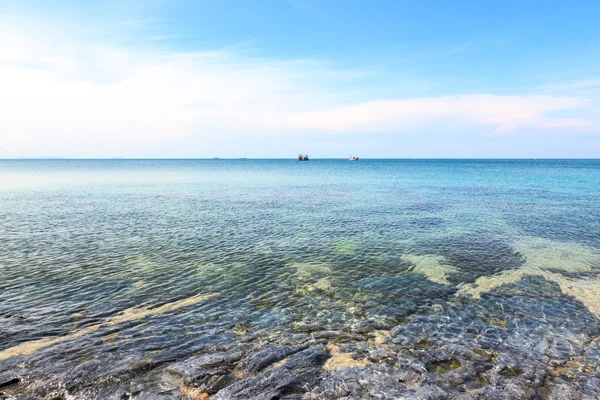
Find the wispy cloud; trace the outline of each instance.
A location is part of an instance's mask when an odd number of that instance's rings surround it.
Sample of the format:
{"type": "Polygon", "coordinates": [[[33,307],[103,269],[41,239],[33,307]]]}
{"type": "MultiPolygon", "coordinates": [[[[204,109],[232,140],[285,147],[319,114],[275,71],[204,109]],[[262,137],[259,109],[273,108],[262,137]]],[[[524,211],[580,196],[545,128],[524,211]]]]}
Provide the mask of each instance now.
{"type": "Polygon", "coordinates": [[[85,145],[128,139],[161,140],[193,136],[209,139],[222,134],[242,136],[309,132],[313,134],[402,133],[440,120],[457,126],[472,125],[490,133],[518,131],[523,128],[550,129],[595,129],[599,123],[590,116],[567,117],[555,115],[589,106],[588,98],[568,95],[530,94],[507,96],[484,94],[414,98],[403,98],[401,94],[394,100],[368,100],[356,95],[351,83],[369,72],[335,68],[326,63],[313,60],[284,60],[250,57],[223,50],[192,53],[172,53],[146,50],[140,51],[102,43],[84,43],[68,37],[8,28],[0,31],[0,137],[5,144],[25,151],[44,141],[76,142],[85,145]]]}
{"type": "Polygon", "coordinates": [[[592,125],[592,121],[578,118],[560,118],[548,116],[551,112],[573,109],[586,105],[585,100],[574,97],[540,96],[533,95],[515,96],[497,96],[486,94],[475,94],[471,95],[435,97],[369,102],[317,112],[286,115],[279,123],[289,125],[335,132],[402,132],[437,119],[453,119],[461,123],[490,126],[496,132],[510,132],[523,127],[553,128],[564,127],[583,127],[592,125]]]}

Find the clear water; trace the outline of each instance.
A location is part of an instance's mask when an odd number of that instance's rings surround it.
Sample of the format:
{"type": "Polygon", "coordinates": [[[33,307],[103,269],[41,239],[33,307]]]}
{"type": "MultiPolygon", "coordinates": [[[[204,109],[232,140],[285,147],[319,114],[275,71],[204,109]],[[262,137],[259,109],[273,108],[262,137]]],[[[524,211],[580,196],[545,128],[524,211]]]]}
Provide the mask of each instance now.
{"type": "MultiPolygon", "coordinates": [[[[589,298],[600,295],[600,160],[314,160],[305,163],[292,160],[0,160],[0,352],[43,338],[61,338],[91,326],[99,329],[14,357],[5,357],[0,363],[6,371],[25,359],[30,371],[78,376],[91,380],[165,357],[169,362],[182,359],[209,346],[219,346],[238,339],[237,326],[258,334],[277,336],[293,323],[319,323],[324,330],[350,330],[367,324],[374,329],[391,329],[413,315],[435,315],[436,305],[460,314],[463,304],[496,309],[495,318],[508,322],[517,317],[518,307],[491,307],[485,297],[511,284],[519,294],[543,297],[547,289],[528,278],[544,279],[560,288],[559,301],[553,300],[537,323],[570,324],[579,317],[586,325],[600,316],[589,298]],[[208,293],[217,294],[207,300],[110,325],[106,322],[128,310],[174,303],[208,293]]],[[[510,293],[495,298],[496,305],[510,301],[510,293]]]]}

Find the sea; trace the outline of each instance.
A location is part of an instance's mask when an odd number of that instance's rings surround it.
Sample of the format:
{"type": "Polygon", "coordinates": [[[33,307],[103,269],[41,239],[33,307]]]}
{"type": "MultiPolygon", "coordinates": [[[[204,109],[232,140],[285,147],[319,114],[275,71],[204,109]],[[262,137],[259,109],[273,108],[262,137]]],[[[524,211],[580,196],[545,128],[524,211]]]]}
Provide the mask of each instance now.
{"type": "Polygon", "coordinates": [[[495,398],[505,392],[523,399],[572,393],[600,398],[600,159],[312,159],[306,163],[290,159],[77,160],[0,160],[0,398],[141,398],[292,399],[379,398],[477,398],[495,398]],[[301,370],[294,359],[309,351],[317,355],[301,370]],[[283,368],[292,377],[293,385],[281,377],[283,368]]]}

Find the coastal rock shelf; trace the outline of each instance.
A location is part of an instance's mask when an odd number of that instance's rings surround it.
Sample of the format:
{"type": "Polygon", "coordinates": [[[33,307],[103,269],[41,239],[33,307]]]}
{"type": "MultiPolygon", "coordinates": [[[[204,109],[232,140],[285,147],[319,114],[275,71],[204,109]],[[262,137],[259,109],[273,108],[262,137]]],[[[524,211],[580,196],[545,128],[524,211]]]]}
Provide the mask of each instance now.
{"type": "Polygon", "coordinates": [[[346,324],[325,318],[285,323],[275,328],[262,328],[249,321],[241,332],[238,324],[220,324],[201,340],[178,347],[159,346],[134,356],[118,345],[120,329],[104,326],[84,340],[105,342],[99,355],[83,355],[75,349],[84,343],[62,343],[28,356],[13,357],[3,361],[0,374],[0,391],[5,398],[26,399],[50,398],[55,399],[87,398],[130,399],[393,399],[401,398],[430,399],[454,398],[459,399],[563,399],[568,398],[595,399],[600,391],[600,328],[597,318],[586,310],[578,300],[566,298],[558,285],[537,276],[499,287],[475,300],[456,298],[428,306],[420,305],[407,312],[402,322],[394,325],[376,316],[346,324]],[[121,361],[106,366],[101,359],[110,353],[115,354],[121,361]],[[542,290],[546,296],[536,296],[542,290]]]}

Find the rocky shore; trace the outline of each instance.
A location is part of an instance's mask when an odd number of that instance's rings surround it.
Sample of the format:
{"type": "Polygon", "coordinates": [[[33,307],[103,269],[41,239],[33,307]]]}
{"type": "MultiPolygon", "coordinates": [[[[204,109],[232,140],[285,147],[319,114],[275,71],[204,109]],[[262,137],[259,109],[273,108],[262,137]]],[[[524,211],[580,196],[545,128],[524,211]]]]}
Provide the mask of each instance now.
{"type": "MultiPolygon", "coordinates": [[[[146,348],[143,354],[134,356],[118,345],[118,333],[112,325],[103,325],[85,339],[104,342],[103,354],[123,353],[120,362],[111,364],[99,357],[94,359],[82,357],[77,350],[78,344],[67,341],[32,354],[7,358],[0,362],[0,399],[259,399],[301,400],[337,399],[597,399],[600,394],[600,326],[597,318],[578,301],[563,294],[559,285],[539,277],[526,277],[515,283],[507,284],[483,294],[477,299],[453,296],[441,301],[417,301],[395,316],[368,315],[348,323],[323,310],[313,316],[272,327],[262,327],[253,320],[224,322],[212,328],[193,345],[146,348]]],[[[308,291],[327,292],[328,287],[308,291]]]]}

